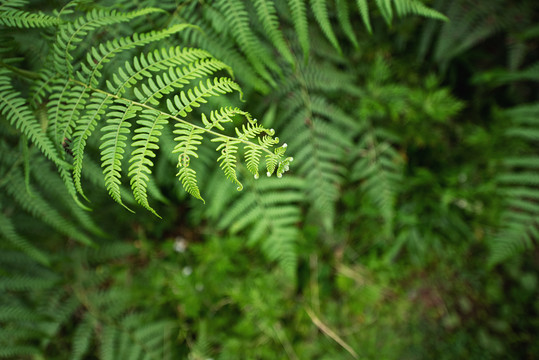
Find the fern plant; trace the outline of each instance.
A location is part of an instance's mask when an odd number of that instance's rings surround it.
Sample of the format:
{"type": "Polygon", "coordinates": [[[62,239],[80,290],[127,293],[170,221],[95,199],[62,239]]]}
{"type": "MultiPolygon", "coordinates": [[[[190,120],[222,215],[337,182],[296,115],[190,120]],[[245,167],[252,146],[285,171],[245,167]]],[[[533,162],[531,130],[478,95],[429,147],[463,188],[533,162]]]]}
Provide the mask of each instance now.
{"type": "MultiPolygon", "coordinates": [[[[122,185],[122,170],[125,166],[135,201],[157,215],[149,203],[147,191],[153,165],[152,159],[158,154],[160,136],[174,124],[175,146],[173,152],[178,154],[178,177],[187,192],[202,200],[195,172],[190,166],[190,160],[197,157],[198,146],[205,137],[213,137],[221,156],[217,159],[227,178],[236,183],[239,191],[243,187],[236,174],[237,153],[240,148],[244,150],[247,166],[253,175],[258,176],[260,160],[264,156],[268,174],[282,175],[292,159],[284,157],[284,147],[272,150],[278,143],[273,131],[262,126],[246,112],[237,108],[223,107],[196,121],[188,116],[210,98],[241,91],[240,86],[229,77],[216,75],[225,72],[232,76],[231,69],[202,50],[176,47],[162,48],[147,52],[133,52],[138,48],[154,44],[183,30],[190,25],[179,24],[160,30],[114,38],[83,50],[84,37],[101,28],[160,12],[155,8],[145,8],[128,13],[95,9],[78,17],[68,5],[57,17],[56,38],[38,79],[33,85],[32,103],[40,110],[46,102],[46,132],[42,131],[27,102],[10,85],[7,69],[0,74],[2,83],[2,112],[13,125],[55,163],[62,178],[75,199],[78,194],[85,198],[82,183],[84,161],[91,135],[101,132],[100,151],[105,187],[113,199],[123,205],[120,189],[122,185]],[[239,115],[247,120],[246,126],[232,124],[239,115]],[[225,126],[235,127],[235,134],[225,132],[225,126]],[[108,81],[104,74],[115,74],[108,81]]],[[[34,21],[43,26],[51,25],[48,17],[34,21]]]]}
{"type": "MultiPolygon", "coordinates": [[[[471,9],[469,1],[347,0],[116,1],[113,8],[83,1],[46,11],[51,5],[10,0],[0,4],[0,53],[0,290],[0,358],[145,358],[250,358],[273,359],[277,353],[293,358],[417,357],[417,347],[430,355],[432,333],[408,331],[434,322],[441,334],[472,339],[474,352],[443,352],[447,358],[489,349],[466,328],[480,307],[476,320],[498,329],[480,328],[481,334],[514,335],[517,343],[531,341],[512,329],[499,333],[502,323],[485,315],[477,279],[489,278],[489,293],[503,290],[484,268],[456,277],[455,264],[482,265],[483,243],[490,242],[500,206],[491,201],[501,188],[506,203],[503,229],[493,240],[493,264],[535,242],[537,227],[534,103],[499,112],[511,124],[500,148],[510,152],[495,191],[490,187],[491,138],[473,116],[477,107],[495,100],[489,96],[465,104],[451,95],[451,87],[461,90],[451,76],[455,62],[471,70],[475,62],[460,62],[479,43],[509,26],[498,22],[502,1],[482,2],[471,9]],[[433,279],[455,278],[455,299],[429,283],[433,279]],[[135,207],[137,203],[164,218],[116,211],[135,207]],[[415,44],[423,36],[418,56],[424,59],[421,67],[413,61],[415,44]],[[121,206],[111,207],[98,196],[99,189],[121,206]],[[274,133],[285,134],[286,144],[276,139],[274,133]],[[83,211],[91,198],[94,213],[83,211]],[[421,15],[417,19],[396,20],[409,15],[421,15]],[[380,340],[388,345],[380,356],[380,340]],[[293,173],[281,179],[290,166],[293,173]],[[480,159],[469,159],[475,151],[480,159]]],[[[496,70],[480,74],[476,79],[497,84],[536,79],[536,67],[527,63],[526,39],[533,39],[533,28],[523,33],[511,33],[510,72],[496,70]]],[[[534,276],[521,279],[532,304],[534,276]]],[[[491,62],[490,52],[482,51],[481,61],[491,62]]]]}
{"type": "MultiPolygon", "coordinates": [[[[508,156],[503,159],[504,171],[496,178],[505,196],[506,206],[502,219],[502,228],[493,239],[492,252],[490,259],[490,264],[496,264],[526,250],[534,247],[539,237],[537,219],[539,213],[537,205],[537,172],[538,160],[537,155],[532,146],[526,146],[512,156],[508,156]]],[[[538,129],[537,119],[539,108],[536,103],[517,106],[504,111],[499,115],[510,120],[511,124],[507,131],[507,138],[522,142],[532,144],[537,141],[538,129]]]]}
{"type": "MultiPolygon", "coordinates": [[[[434,7],[448,14],[452,21],[444,24],[430,23],[423,32],[419,53],[420,57],[425,57],[431,52],[436,63],[449,72],[455,70],[448,67],[451,61],[459,62],[473,74],[472,84],[476,86],[485,86],[489,91],[493,89],[505,89],[503,85],[508,85],[506,95],[507,103],[501,105],[495,101],[495,97],[487,97],[494,118],[503,119],[505,131],[499,141],[505,152],[497,155],[501,165],[495,178],[501,202],[505,204],[501,213],[499,229],[489,238],[490,250],[489,265],[496,265],[534,246],[537,242],[537,214],[536,202],[537,154],[532,147],[537,139],[537,125],[533,118],[537,116],[536,97],[532,89],[538,77],[536,56],[533,51],[537,37],[537,29],[533,17],[522,17],[522,14],[537,14],[538,6],[533,2],[524,2],[515,4],[502,0],[482,3],[472,7],[470,2],[463,0],[449,3],[438,1],[434,7]],[[504,38],[504,46],[496,46],[496,55],[482,56],[483,70],[478,72],[476,65],[468,60],[470,49],[486,46],[500,38],[504,38]],[[501,59],[501,63],[492,60],[501,59]],[[500,105],[507,108],[500,110],[500,105]]],[[[482,96],[479,90],[475,96],[482,96]]]]}

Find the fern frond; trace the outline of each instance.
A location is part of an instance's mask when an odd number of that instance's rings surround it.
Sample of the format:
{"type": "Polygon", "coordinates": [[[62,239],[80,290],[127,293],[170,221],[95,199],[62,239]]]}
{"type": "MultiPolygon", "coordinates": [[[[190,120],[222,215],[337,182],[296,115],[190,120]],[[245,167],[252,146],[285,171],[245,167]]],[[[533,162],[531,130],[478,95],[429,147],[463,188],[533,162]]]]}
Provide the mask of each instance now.
{"type": "Polygon", "coordinates": [[[247,182],[249,190],[238,199],[227,205],[227,212],[220,212],[219,228],[228,228],[233,234],[249,229],[249,245],[261,243],[264,254],[271,260],[275,260],[290,279],[295,279],[295,274],[298,256],[296,246],[298,231],[297,224],[301,212],[299,206],[304,200],[301,189],[305,186],[303,180],[290,176],[284,179],[278,180],[270,178],[265,178],[255,181],[251,179],[247,182]]]}
{"type": "MultiPolygon", "coordinates": [[[[496,1],[476,3],[476,6],[469,7],[467,3],[463,1],[455,1],[446,3],[443,10],[451,20],[442,24],[434,48],[434,59],[443,65],[451,59],[496,33],[506,25],[507,17],[499,16],[508,10],[502,2],[496,1]]],[[[433,24],[423,35],[422,44],[420,54],[421,58],[425,56],[428,48],[428,43],[433,40],[435,29],[433,24]]]]}
{"type": "Polygon", "coordinates": [[[119,326],[104,326],[108,329],[104,330],[106,336],[111,336],[111,339],[106,339],[102,346],[101,353],[102,359],[152,359],[163,358],[164,355],[163,350],[164,335],[168,328],[169,331],[175,327],[174,322],[170,320],[153,321],[148,323],[148,319],[140,316],[139,314],[131,314],[124,318],[119,326]]]}
{"type": "MultiPolygon", "coordinates": [[[[393,10],[391,4],[392,0],[375,0],[377,6],[384,19],[388,25],[390,25],[393,19],[393,10]]],[[[395,3],[402,2],[404,2],[401,0],[396,0],[395,3]]]]}
{"type": "Polygon", "coordinates": [[[46,157],[55,163],[62,179],[68,191],[73,198],[81,207],[86,208],[78,200],[73,182],[68,170],[69,166],[60,156],[56,148],[41,127],[36,118],[18,92],[13,89],[6,74],[6,70],[0,68],[0,114],[5,116],[11,125],[20,130],[31,142],[35,144],[46,157]]]}
{"type": "Polygon", "coordinates": [[[142,108],[138,106],[132,106],[132,104],[122,100],[116,100],[115,104],[111,106],[108,114],[107,125],[100,130],[104,133],[101,138],[101,161],[106,189],[114,200],[128,209],[122,202],[121,191],[121,179],[122,162],[127,144],[126,142],[130,131],[131,124],[129,120],[135,117],[142,108]]]}
{"type": "Polygon", "coordinates": [[[105,326],[102,331],[100,339],[99,358],[103,360],[115,360],[114,350],[116,345],[114,344],[117,342],[118,332],[115,328],[109,326],[105,326]]]}
{"type": "MultiPolygon", "coordinates": [[[[86,198],[83,189],[84,164],[89,160],[87,147],[95,131],[101,130],[100,144],[101,166],[107,191],[114,200],[123,205],[122,196],[122,167],[127,164],[127,172],[135,201],[155,213],[148,201],[148,195],[153,195],[165,201],[152,181],[151,174],[162,133],[169,130],[167,125],[171,119],[183,126],[191,126],[186,116],[211,98],[238,91],[242,95],[239,85],[228,77],[214,77],[215,73],[225,70],[232,74],[231,68],[202,50],[174,48],[162,48],[146,54],[132,55],[134,48],[156,43],[193,25],[175,24],[158,31],[136,33],[126,37],[117,37],[93,47],[84,48],[80,47],[84,38],[91,33],[106,26],[123,22],[159,11],[151,7],[127,13],[105,10],[94,10],[71,21],[59,23],[54,49],[49,60],[54,66],[53,70],[44,69],[35,85],[34,102],[47,102],[47,116],[43,120],[52,143],[44,131],[41,138],[47,146],[44,150],[59,157],[53,159],[70,194],[79,203],[78,195],[86,198]],[[64,160],[69,158],[67,154],[73,155],[72,167],[64,160]],[[131,154],[125,157],[125,151],[129,145],[133,147],[131,154]],[[120,65],[120,54],[129,59],[120,65]],[[74,59],[82,54],[86,59],[81,61],[74,59]]],[[[264,133],[271,138],[270,131],[254,123],[249,113],[235,108],[219,108],[208,116],[202,115],[202,126],[193,123],[191,128],[199,137],[205,135],[223,139],[230,153],[223,152],[219,161],[226,176],[242,188],[235,173],[238,145],[242,144],[247,154],[248,168],[257,174],[262,153],[271,154],[267,163],[281,177],[290,160],[284,158],[284,151],[271,152],[276,141],[257,139],[264,133]],[[236,128],[232,121],[235,115],[244,116],[250,124],[236,128]],[[226,122],[236,129],[236,137],[224,135],[226,122]]],[[[246,9],[241,2],[232,4],[220,2],[219,7],[231,8],[239,29],[233,35],[247,53],[254,54],[259,51],[259,39],[252,34],[246,9]]],[[[186,191],[201,199],[194,169],[188,169],[187,155],[192,156],[197,151],[184,152],[177,174],[186,191]]],[[[257,60],[264,70],[274,69],[274,62],[264,55],[257,60]]],[[[34,133],[25,130],[25,135],[35,142],[34,133]]],[[[72,14],[73,10],[66,10],[59,18],[72,14]]],[[[270,11],[268,21],[275,21],[270,11]]],[[[250,61],[256,66],[255,56],[250,61]]],[[[192,141],[189,146],[197,146],[192,141]]]]}
{"type": "Polygon", "coordinates": [[[96,324],[94,318],[87,315],[83,319],[79,325],[76,328],[73,335],[72,346],[72,350],[70,358],[74,360],[78,360],[82,359],[88,350],[96,324]]]}
{"type": "Polygon", "coordinates": [[[241,0],[218,0],[216,4],[228,22],[228,28],[232,35],[247,58],[259,75],[270,84],[274,84],[274,80],[266,68],[273,68],[276,72],[279,68],[271,59],[271,55],[267,53],[266,49],[262,44],[260,40],[250,27],[249,22],[250,18],[246,8],[241,0]]]}
{"type": "MultiPolygon", "coordinates": [[[[73,150],[74,160],[74,180],[77,191],[84,196],[80,182],[82,170],[82,162],[87,139],[91,134],[95,128],[96,124],[99,119],[105,112],[106,107],[112,102],[112,98],[96,92],[92,93],[92,102],[87,105],[85,104],[89,96],[87,93],[87,87],[81,87],[77,86],[81,95],[75,95],[72,106],[71,116],[65,116],[63,121],[65,121],[63,139],[68,138],[71,127],[74,120],[74,116],[79,112],[78,109],[84,109],[87,113],[79,122],[75,130],[73,142],[74,146],[73,150]]],[[[114,56],[120,52],[155,41],[160,40],[176,32],[183,30],[187,25],[180,24],[173,27],[160,31],[155,31],[145,34],[135,34],[131,37],[110,41],[100,45],[98,49],[92,47],[91,52],[92,56],[88,56],[88,66],[82,65],[82,72],[77,73],[78,78],[89,87],[97,88],[101,74],[100,69],[114,56]]],[[[162,96],[160,90],[155,90],[153,96],[162,96]]]]}
{"type": "Polygon", "coordinates": [[[15,4],[19,2],[11,1],[5,1],[0,8],[0,25],[11,27],[24,28],[37,28],[54,26],[59,24],[60,20],[55,17],[38,12],[37,13],[20,10],[15,8],[15,4]]]}
{"type": "Polygon", "coordinates": [[[347,141],[336,134],[340,134],[337,129],[328,124],[326,124],[318,118],[313,118],[307,130],[297,138],[293,148],[299,146],[296,156],[300,165],[297,172],[312,180],[307,188],[307,196],[313,203],[313,209],[318,215],[325,214],[324,219],[324,224],[328,230],[333,226],[335,213],[335,203],[338,198],[338,187],[342,180],[344,169],[342,165],[342,147],[332,141],[337,138],[340,142],[347,141]]]}
{"type": "Polygon", "coordinates": [[[419,0],[393,0],[398,16],[402,17],[410,14],[422,16],[426,18],[429,18],[444,21],[449,21],[449,18],[438,11],[428,7],[423,3],[419,0]]]}
{"type": "MultiPolygon", "coordinates": [[[[124,68],[120,67],[117,72],[113,76],[113,81],[114,85],[109,84],[109,90],[117,96],[123,95],[127,89],[131,88],[143,79],[143,77],[150,78],[154,76],[153,74],[158,72],[175,68],[175,72],[163,75],[173,78],[168,83],[178,82],[182,78],[192,79],[194,75],[188,76],[186,69],[181,70],[180,65],[189,65],[192,67],[194,63],[199,64],[197,61],[204,59],[213,60],[212,62],[200,63],[205,66],[201,69],[204,74],[211,69],[215,71],[225,68],[231,72],[227,66],[213,58],[208,52],[198,49],[184,48],[178,47],[164,48],[160,50],[155,50],[147,55],[143,54],[133,59],[133,64],[126,62],[124,68]]],[[[195,71],[199,75],[201,70],[195,71]]],[[[184,82],[179,83],[184,84],[184,82]]]]}
{"type": "Polygon", "coordinates": [[[539,206],[537,202],[539,195],[539,159],[534,147],[539,138],[539,103],[518,106],[504,111],[501,116],[509,118],[512,124],[507,131],[507,138],[529,145],[521,148],[519,157],[507,157],[504,161],[504,171],[497,176],[497,181],[506,197],[506,208],[502,215],[502,228],[495,236],[491,245],[491,255],[489,261],[491,265],[499,263],[535,245],[539,239],[539,206]]]}
{"type": "MultiPolygon", "coordinates": [[[[395,6],[396,12],[399,17],[401,17],[412,14],[443,21],[448,21],[447,17],[441,13],[433,9],[428,7],[419,0],[375,0],[376,5],[382,16],[387,24],[391,25],[394,15],[393,10],[393,6],[395,6]]],[[[369,33],[372,33],[372,29],[369,12],[368,0],[356,0],[357,5],[364,24],[369,33]]]]}
{"type": "Polygon", "coordinates": [[[104,115],[109,105],[113,103],[113,99],[107,95],[99,93],[94,93],[89,104],[85,105],[86,114],[79,119],[72,136],[72,151],[74,159],[73,168],[73,176],[75,187],[79,194],[85,197],[83,191],[81,183],[84,153],[88,137],[92,134],[95,129],[97,121],[104,115]]]}
{"type": "MultiPolygon", "coordinates": [[[[4,291],[8,290],[13,291],[20,291],[45,290],[58,285],[60,278],[58,274],[38,263],[24,254],[16,251],[7,251],[3,250],[0,255],[0,269],[2,269],[3,274],[7,275],[0,278],[0,289],[4,291]]],[[[7,292],[3,292],[6,296],[1,297],[4,301],[8,299],[7,292]]],[[[20,304],[27,308],[26,304],[20,304]]],[[[25,309],[19,309],[19,311],[25,311],[25,309]]]]}
{"type": "Polygon", "coordinates": [[[72,23],[69,22],[60,27],[54,47],[53,57],[55,69],[60,73],[69,76],[72,74],[73,68],[72,62],[74,58],[71,53],[89,32],[93,31],[101,27],[129,21],[137,17],[146,15],[152,13],[162,11],[156,8],[142,8],[142,9],[127,13],[122,13],[115,10],[93,10],[78,18],[72,23]]]}
{"type": "MultiPolygon", "coordinates": [[[[106,236],[103,232],[100,226],[96,224],[88,212],[81,207],[75,202],[73,202],[72,194],[67,191],[63,191],[65,185],[55,172],[48,166],[47,162],[33,156],[34,152],[29,155],[32,156],[31,173],[31,177],[30,181],[34,181],[40,190],[40,194],[49,199],[54,199],[58,209],[70,215],[70,219],[80,227],[92,234],[100,236],[106,236]]],[[[87,174],[92,173],[89,170],[87,174]]],[[[101,173],[98,170],[97,174],[101,173]]]]}
{"type": "Polygon", "coordinates": [[[236,164],[237,160],[236,155],[238,148],[239,140],[232,139],[228,137],[218,137],[212,140],[212,142],[223,142],[217,146],[216,151],[221,151],[221,154],[217,161],[220,162],[220,166],[224,173],[227,178],[237,185],[237,190],[240,191],[243,189],[242,183],[238,180],[236,172],[236,164]]]}
{"type": "Polygon", "coordinates": [[[249,172],[253,175],[255,179],[259,179],[259,166],[262,153],[261,149],[258,147],[250,144],[245,146],[245,154],[246,166],[249,172]]]}
{"type": "Polygon", "coordinates": [[[288,5],[290,9],[292,20],[297,37],[299,43],[303,51],[304,61],[307,61],[309,55],[310,49],[310,45],[308,29],[308,25],[306,8],[304,0],[287,0],[288,5]]]}
{"type": "Polygon", "coordinates": [[[264,132],[268,132],[270,135],[270,131],[266,129],[261,125],[256,123],[256,121],[252,121],[252,122],[247,123],[247,125],[243,124],[240,131],[239,127],[235,128],[236,133],[239,139],[246,140],[252,139],[264,132]]]}
{"type": "Polygon", "coordinates": [[[479,82],[486,82],[491,83],[495,85],[499,85],[519,81],[539,81],[539,63],[534,63],[526,68],[516,71],[496,70],[484,72],[475,77],[475,80],[479,82]]]}
{"type": "Polygon", "coordinates": [[[356,0],[358,8],[364,24],[369,33],[372,33],[372,27],[370,22],[369,9],[367,0],[356,0]]]}
{"type": "Polygon", "coordinates": [[[188,124],[178,123],[175,125],[176,129],[174,133],[179,136],[173,139],[178,142],[173,151],[173,153],[179,153],[178,158],[178,166],[179,170],[177,174],[185,190],[194,197],[203,201],[204,202],[197,184],[196,173],[192,168],[189,168],[191,156],[198,158],[197,149],[203,139],[201,135],[205,132],[188,124]]]}
{"type": "Polygon", "coordinates": [[[1,238],[5,239],[11,243],[30,257],[34,259],[40,263],[44,265],[50,265],[50,258],[44,253],[40,250],[34,246],[24,237],[18,234],[14,226],[12,221],[2,213],[0,211],[0,232],[1,238]]]}
{"type": "Polygon", "coordinates": [[[31,187],[32,195],[29,195],[26,191],[24,184],[24,176],[17,171],[11,174],[12,180],[6,186],[6,191],[20,206],[29,212],[35,217],[40,219],[44,222],[48,224],[59,232],[75,239],[87,245],[93,244],[92,240],[85,234],[74,224],[69,220],[64,217],[34,190],[31,187]]]}
{"type": "Polygon", "coordinates": [[[77,74],[80,81],[86,83],[87,86],[98,87],[98,81],[101,77],[101,70],[104,64],[108,63],[114,56],[121,52],[161,40],[183,30],[192,25],[184,24],[177,24],[160,31],[153,31],[141,34],[135,33],[131,36],[112,40],[100,45],[101,46],[91,48],[87,56],[87,61],[88,65],[82,64],[82,71],[77,74]]]}
{"type": "Polygon", "coordinates": [[[190,83],[189,81],[206,76],[228,67],[216,59],[202,59],[194,62],[183,68],[170,68],[168,73],[163,73],[162,77],[158,75],[148,79],[148,86],[142,84],[141,90],[134,88],[135,94],[142,104],[146,104],[159,105],[158,99],[171,92],[176,88],[179,89],[190,83]]]}
{"type": "Polygon", "coordinates": [[[186,16],[190,22],[199,26],[203,32],[199,31],[193,31],[189,29],[179,34],[184,36],[184,41],[190,43],[197,44],[197,46],[206,49],[212,49],[212,55],[222,60],[235,69],[241,69],[241,76],[244,81],[261,93],[268,93],[270,90],[267,81],[263,80],[251,64],[237,48],[234,43],[233,39],[226,37],[227,41],[222,40],[223,33],[220,31],[208,26],[204,19],[200,19],[199,14],[195,11],[187,13],[186,16]]]}
{"type": "Polygon", "coordinates": [[[314,94],[311,97],[311,103],[312,111],[318,115],[341,126],[349,131],[354,135],[359,132],[360,126],[358,125],[358,121],[346,113],[339,107],[329,101],[325,97],[314,94]]]}
{"type": "Polygon", "coordinates": [[[154,163],[149,159],[156,156],[155,152],[159,149],[158,143],[161,132],[168,123],[168,116],[154,110],[143,109],[137,122],[140,127],[134,131],[133,142],[132,146],[135,148],[131,154],[130,162],[131,164],[128,171],[128,175],[131,179],[130,182],[133,192],[136,201],[154,214],[158,216],[154,209],[149,205],[147,197],[147,184],[149,180],[148,176],[151,172],[150,168],[154,163]]]}
{"type": "Polygon", "coordinates": [[[196,174],[195,170],[186,166],[180,166],[177,175],[182,185],[186,192],[205,203],[205,201],[202,197],[197,182],[196,174]]]}
{"type": "Polygon", "coordinates": [[[188,113],[192,111],[194,107],[199,107],[201,103],[205,103],[207,102],[206,98],[213,96],[217,96],[235,91],[241,92],[239,85],[229,78],[215,78],[213,82],[208,78],[205,84],[202,80],[198,86],[188,90],[187,93],[181,91],[180,95],[175,95],[172,102],[167,98],[167,108],[172,116],[177,116],[186,117],[188,113]]]}
{"type": "Polygon", "coordinates": [[[352,179],[361,181],[361,188],[379,210],[385,225],[386,235],[388,236],[392,233],[396,202],[401,175],[403,162],[397,151],[393,147],[392,143],[387,141],[381,134],[376,133],[366,132],[358,145],[361,153],[360,157],[352,169],[352,179]]]}
{"type": "Polygon", "coordinates": [[[21,345],[14,345],[10,346],[4,347],[0,350],[0,358],[20,358],[32,356],[38,356],[41,352],[39,348],[35,346],[25,345],[27,346],[21,345]]]}
{"type": "Polygon", "coordinates": [[[295,60],[285,39],[282,32],[279,28],[279,23],[275,7],[273,1],[263,0],[254,0],[254,4],[257,14],[266,34],[276,48],[281,54],[291,65],[295,65],[295,60]]]}
{"type": "Polygon", "coordinates": [[[50,140],[43,131],[37,120],[21,96],[19,92],[15,91],[12,86],[9,78],[5,69],[0,69],[0,115],[4,116],[10,124],[21,131],[30,141],[36,145],[47,158],[51,160],[59,166],[65,166],[64,162],[60,160],[56,149],[50,140]]]}
{"type": "Polygon", "coordinates": [[[344,33],[356,48],[360,47],[352,25],[350,18],[350,13],[348,5],[348,0],[336,0],[336,5],[338,21],[344,33]]]}
{"type": "Polygon", "coordinates": [[[202,121],[206,129],[210,130],[215,127],[220,130],[224,130],[224,128],[221,124],[232,122],[235,115],[240,115],[244,116],[248,119],[251,118],[250,114],[238,108],[226,107],[220,108],[222,109],[211,111],[209,120],[206,115],[202,113],[202,121]]]}
{"type": "Polygon", "coordinates": [[[342,51],[339,44],[334,32],[330,21],[327,7],[326,0],[311,0],[311,7],[314,14],[315,18],[326,37],[338,52],[341,53],[342,51]]]}
{"type": "Polygon", "coordinates": [[[311,180],[306,185],[306,196],[313,204],[310,210],[312,215],[324,218],[325,229],[330,229],[333,225],[335,210],[335,203],[338,198],[338,188],[342,181],[344,173],[343,160],[344,149],[350,146],[352,132],[345,133],[351,137],[343,136],[339,126],[324,121],[312,111],[311,101],[302,105],[303,100],[291,98],[290,102],[299,103],[302,108],[298,111],[292,111],[291,118],[287,121],[289,125],[284,130],[297,135],[290,142],[291,151],[294,153],[299,165],[297,173],[311,180]]]}

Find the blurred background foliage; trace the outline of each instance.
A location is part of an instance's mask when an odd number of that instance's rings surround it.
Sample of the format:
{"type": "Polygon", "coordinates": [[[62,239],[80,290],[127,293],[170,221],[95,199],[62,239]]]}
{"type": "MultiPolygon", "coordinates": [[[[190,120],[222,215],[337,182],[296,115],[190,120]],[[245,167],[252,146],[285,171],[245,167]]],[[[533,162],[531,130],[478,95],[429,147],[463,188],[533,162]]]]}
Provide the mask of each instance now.
{"type": "MultiPolygon", "coordinates": [[[[25,147],[3,121],[0,169],[0,358],[25,359],[533,359],[539,356],[539,250],[537,246],[539,209],[539,86],[539,4],[535,1],[484,0],[428,1],[427,5],[450,18],[449,22],[412,15],[393,18],[391,1],[370,2],[369,24],[355,6],[363,1],[165,1],[140,0],[110,2],[79,2],[78,11],[111,6],[125,11],[154,5],[168,12],[91,33],[88,43],[185,22],[199,26],[168,40],[170,45],[201,47],[231,66],[245,94],[242,106],[278,133],[295,159],[290,172],[281,179],[253,179],[243,168],[245,190],[239,192],[220,175],[212,151],[202,151],[196,167],[206,204],[187,196],[174,175],[176,159],[169,155],[173,138],[163,140],[150,189],[162,220],[140,209],[135,215],[112,203],[99,181],[99,166],[89,160],[86,184],[93,212],[87,213],[74,204],[57,175],[35,149],[25,147]],[[317,9],[321,3],[326,6],[331,33],[317,9]],[[260,15],[266,3],[274,4],[273,18],[260,15]],[[31,152],[32,166],[24,165],[24,151],[31,152]],[[298,20],[298,7],[304,11],[306,24],[298,20]]],[[[18,58],[19,67],[35,71],[47,52],[48,30],[17,31],[3,27],[0,36],[6,43],[5,57],[18,58]]],[[[64,3],[34,1],[24,9],[50,13],[64,3]]],[[[25,92],[24,80],[15,77],[15,86],[25,92]]]]}

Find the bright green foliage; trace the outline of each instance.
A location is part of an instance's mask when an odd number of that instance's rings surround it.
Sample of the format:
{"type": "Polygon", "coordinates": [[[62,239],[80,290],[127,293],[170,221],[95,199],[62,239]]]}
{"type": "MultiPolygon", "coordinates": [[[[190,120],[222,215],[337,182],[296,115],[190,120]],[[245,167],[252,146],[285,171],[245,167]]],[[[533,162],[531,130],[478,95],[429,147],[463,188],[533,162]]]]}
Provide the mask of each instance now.
{"type": "Polygon", "coordinates": [[[17,359],[431,359],[533,358],[538,353],[537,302],[538,183],[537,2],[446,0],[262,0],[70,2],[64,6],[38,0],[33,2],[5,1],[0,4],[0,316],[0,358],[17,359]],[[81,198],[91,199],[92,212],[85,211],[81,198]],[[162,219],[143,211],[127,213],[141,205],[162,219]]]}
{"type": "Polygon", "coordinates": [[[178,154],[178,166],[179,170],[178,174],[179,178],[187,192],[199,199],[203,201],[196,180],[195,171],[189,167],[190,163],[192,157],[198,158],[197,149],[203,139],[202,134],[204,134],[203,130],[195,128],[194,126],[186,124],[179,123],[175,125],[178,129],[174,131],[179,136],[174,139],[178,143],[175,147],[173,152],[178,154]]]}
{"type": "Polygon", "coordinates": [[[18,9],[26,5],[27,1],[21,0],[5,0],[0,6],[0,26],[16,27],[23,28],[47,27],[59,24],[60,20],[58,18],[41,13],[29,12],[18,9]]]}
{"type": "MultiPolygon", "coordinates": [[[[86,60],[73,64],[74,52],[79,51],[77,47],[89,33],[106,25],[111,25],[156,12],[155,8],[147,8],[128,13],[112,11],[94,10],[71,21],[67,21],[59,26],[51,64],[56,73],[51,73],[47,65],[41,78],[45,81],[37,85],[42,100],[48,92],[51,100],[48,104],[48,127],[56,145],[68,142],[73,159],[72,180],[63,174],[66,183],[85,198],[82,185],[83,165],[89,138],[99,128],[102,133],[101,156],[105,185],[112,198],[123,205],[120,192],[122,165],[129,135],[133,149],[127,159],[129,166],[127,172],[135,201],[157,215],[149,203],[147,189],[162,133],[168,129],[170,121],[189,124],[188,115],[211,97],[216,97],[235,91],[241,92],[239,86],[229,78],[211,75],[228,67],[205,51],[179,48],[162,48],[149,53],[137,55],[126,61],[124,66],[116,66],[114,59],[136,48],[158,42],[186,28],[187,24],[177,24],[160,31],[151,31],[113,39],[89,48],[83,56],[86,60]],[[115,74],[112,79],[105,82],[102,78],[111,71],[115,74]],[[160,106],[166,102],[166,111],[160,106]]],[[[51,159],[65,172],[67,167],[58,157],[50,139],[44,134],[16,92],[10,91],[8,77],[2,76],[3,110],[12,124],[39,146],[47,157],[51,159]]],[[[178,173],[181,182],[189,193],[200,198],[194,171],[183,170],[178,173]]],[[[240,184],[233,171],[235,159],[232,154],[223,157],[222,167],[227,177],[240,184]]],[[[197,126],[205,136],[210,134],[232,145],[235,140],[227,135],[197,126]]],[[[262,152],[271,153],[269,143],[251,143],[252,135],[241,140],[262,152]]],[[[282,153],[276,161],[281,162],[282,153]]],[[[221,125],[217,130],[225,130],[221,125]]]]}

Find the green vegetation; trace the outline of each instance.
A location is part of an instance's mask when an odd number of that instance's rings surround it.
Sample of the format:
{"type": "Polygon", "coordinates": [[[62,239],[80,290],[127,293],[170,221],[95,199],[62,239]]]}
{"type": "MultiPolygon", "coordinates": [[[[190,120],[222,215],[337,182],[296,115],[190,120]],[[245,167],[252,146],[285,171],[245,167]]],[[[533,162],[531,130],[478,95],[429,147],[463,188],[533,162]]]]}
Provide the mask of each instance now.
{"type": "Polygon", "coordinates": [[[539,4],[535,1],[471,0],[280,0],[48,1],[1,0],[0,11],[0,359],[532,359],[539,356],[539,246],[539,25],[539,4]]]}

